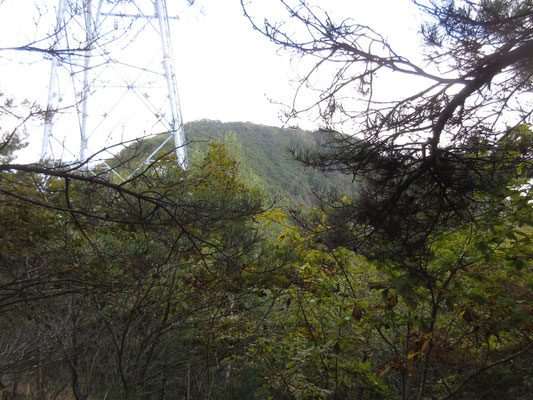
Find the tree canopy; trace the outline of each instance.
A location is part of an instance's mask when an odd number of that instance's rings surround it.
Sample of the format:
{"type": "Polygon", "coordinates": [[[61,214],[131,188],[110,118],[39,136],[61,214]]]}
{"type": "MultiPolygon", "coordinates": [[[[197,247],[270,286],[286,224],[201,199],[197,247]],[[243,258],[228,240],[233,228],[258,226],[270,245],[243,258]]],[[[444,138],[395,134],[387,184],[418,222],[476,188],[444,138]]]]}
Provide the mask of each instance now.
{"type": "MultiPolygon", "coordinates": [[[[301,81],[301,86],[311,86],[318,93],[311,107],[317,108],[325,127],[326,151],[294,151],[295,156],[304,163],[325,170],[339,170],[365,182],[355,210],[344,216],[355,227],[363,224],[387,240],[404,238],[403,246],[411,254],[436,229],[471,220],[483,208],[476,199],[477,192],[495,193],[512,177],[523,162],[528,166],[520,172],[526,173],[532,160],[531,136],[525,126],[531,122],[531,97],[533,38],[533,6],[530,1],[448,1],[414,2],[425,18],[421,30],[423,60],[418,63],[398,54],[383,36],[369,27],[349,19],[335,21],[322,9],[308,1],[282,1],[277,3],[287,11],[287,22],[265,19],[263,25],[257,22],[252,13],[254,2],[241,2],[254,27],[275,43],[302,57],[314,60],[310,70],[301,81]],[[415,90],[385,96],[377,81],[385,71],[395,80],[416,78],[415,90]],[[330,81],[315,79],[325,66],[331,67],[330,81]],[[341,135],[334,130],[348,120],[351,127],[341,135]],[[363,105],[353,108],[354,100],[363,105]]],[[[289,119],[307,110],[306,106],[288,110],[289,119]]],[[[388,87],[385,91],[394,92],[394,87],[388,87]]]]}
{"type": "MultiPolygon", "coordinates": [[[[415,62],[400,54],[374,29],[348,19],[336,21],[325,11],[305,0],[267,0],[287,11],[285,20],[259,19],[253,8],[260,0],[241,1],[253,26],[279,45],[315,62],[300,84],[319,95],[302,109],[293,107],[287,116],[295,117],[315,106],[324,123],[316,146],[294,145],[290,153],[305,166],[341,173],[356,183],[353,190],[340,190],[324,196],[316,207],[265,205],[265,195],[249,171],[259,165],[280,163],[267,149],[283,131],[260,126],[258,137],[265,153],[252,159],[239,157],[240,143],[214,123],[193,128],[216,132],[226,142],[209,142],[186,171],[178,165],[171,149],[161,148],[146,165],[135,158],[152,142],[141,142],[118,155],[111,169],[85,163],[18,164],[12,154],[22,144],[17,129],[2,135],[0,144],[0,397],[11,399],[245,399],[441,399],[530,399],[533,388],[533,237],[531,96],[533,25],[533,3],[529,0],[414,0],[424,20],[420,30],[424,60],[415,62]],[[381,78],[417,78],[406,94],[378,85],[381,78]],[[324,87],[324,70],[332,73],[324,87]]],[[[247,129],[249,125],[231,124],[232,128],[247,129]]],[[[301,176],[284,172],[296,181],[301,176]]]]}
{"type": "MultiPolygon", "coordinates": [[[[520,282],[531,272],[530,255],[531,201],[532,134],[529,127],[533,110],[530,95],[533,70],[533,4],[529,1],[414,1],[422,15],[420,60],[415,61],[397,52],[379,32],[350,18],[337,21],[312,1],[282,0],[276,3],[287,15],[284,20],[254,15],[254,7],[259,1],[240,1],[253,27],[279,46],[308,61],[309,68],[303,75],[295,98],[287,113],[289,120],[314,109],[324,123],[320,138],[327,150],[293,149],[293,155],[306,165],[329,171],[342,171],[361,183],[355,196],[332,199],[322,212],[309,215],[292,213],[314,247],[332,254],[345,247],[377,267],[376,282],[366,284],[383,299],[356,301],[351,317],[379,335],[366,337],[375,357],[382,362],[380,371],[400,399],[470,397],[491,368],[530,354],[532,343],[528,330],[529,310],[520,329],[503,340],[499,329],[513,325],[498,319],[495,303],[519,306],[530,301],[530,288],[520,294],[507,285],[507,292],[518,296],[503,301],[503,288],[511,275],[525,273],[520,282]],[[493,302],[476,297],[496,293],[485,284],[497,276],[502,281],[493,302]],[[412,87],[395,92],[394,80],[413,82],[412,87]],[[458,366],[467,352],[474,361],[465,371],[458,366]],[[516,250],[526,252],[505,258],[516,250]],[[378,83],[387,77],[387,87],[378,83]],[[493,336],[503,347],[494,346],[493,336]],[[492,318],[501,322],[485,324],[492,318]],[[397,308],[397,295],[403,304],[397,308]]],[[[341,270],[349,283],[352,270],[336,261],[337,275],[341,270]]],[[[301,306],[301,315],[320,314],[320,306],[310,306],[308,312],[301,306]]],[[[346,283],[355,299],[354,285],[346,283]]],[[[509,315],[523,314],[510,308],[509,315]]],[[[335,294],[339,286],[329,289],[335,294]]]]}

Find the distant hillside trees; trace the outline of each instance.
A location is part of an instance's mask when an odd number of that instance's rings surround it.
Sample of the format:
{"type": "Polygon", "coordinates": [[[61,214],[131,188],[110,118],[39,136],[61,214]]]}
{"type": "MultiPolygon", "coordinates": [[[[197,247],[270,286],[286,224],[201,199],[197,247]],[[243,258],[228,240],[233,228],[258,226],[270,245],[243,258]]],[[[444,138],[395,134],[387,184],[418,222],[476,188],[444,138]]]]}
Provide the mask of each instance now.
{"type": "MultiPolygon", "coordinates": [[[[289,151],[291,149],[298,149],[315,144],[315,137],[312,133],[294,129],[283,129],[269,126],[238,122],[226,123],[215,121],[204,120],[186,123],[184,127],[185,135],[188,142],[188,152],[191,163],[197,163],[202,159],[211,141],[218,141],[223,143],[231,156],[239,163],[239,173],[242,180],[249,186],[259,189],[280,204],[297,206],[302,204],[308,206],[318,204],[318,193],[329,191],[347,193],[353,191],[350,178],[337,173],[322,172],[311,168],[304,168],[294,160],[289,151]]],[[[123,163],[130,159],[134,163],[148,155],[162,143],[162,139],[152,138],[130,146],[119,154],[116,160],[110,161],[123,163]]],[[[169,143],[162,151],[171,151],[173,146],[169,143]]]]}

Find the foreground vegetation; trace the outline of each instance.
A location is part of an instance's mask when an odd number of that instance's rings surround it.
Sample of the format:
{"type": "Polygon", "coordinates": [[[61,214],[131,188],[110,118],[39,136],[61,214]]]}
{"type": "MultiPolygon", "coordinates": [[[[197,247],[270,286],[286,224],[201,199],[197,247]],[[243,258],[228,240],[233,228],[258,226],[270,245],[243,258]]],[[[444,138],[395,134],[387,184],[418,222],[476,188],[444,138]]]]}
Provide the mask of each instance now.
{"type": "MultiPolygon", "coordinates": [[[[178,399],[529,399],[533,390],[533,213],[531,184],[533,153],[530,99],[533,45],[531,1],[486,0],[415,2],[426,17],[422,28],[428,65],[422,67],[395,53],[385,39],[367,26],[344,20],[336,24],[328,14],[302,0],[277,2],[297,26],[262,18],[262,26],[252,15],[255,0],[243,4],[243,10],[255,28],[275,43],[318,62],[300,82],[320,95],[315,104],[325,125],[315,146],[294,147],[290,154],[305,166],[358,181],[351,191],[324,193],[318,202],[301,206],[272,203],[269,191],[279,192],[274,171],[286,181],[302,178],[286,168],[272,167],[266,175],[255,175],[255,164],[244,156],[247,137],[224,133],[224,142],[210,142],[204,152],[192,150],[192,167],[183,171],[165,148],[140,169],[136,157],[147,143],[127,149],[113,166],[130,178],[120,181],[107,169],[80,164],[62,165],[15,164],[11,156],[20,143],[16,130],[3,135],[0,145],[0,396],[5,399],[178,399]],[[382,70],[418,78],[425,89],[384,102],[374,81],[382,70]],[[327,64],[334,68],[330,85],[320,90],[323,79],[313,80],[315,72],[327,64]],[[356,134],[344,134],[333,128],[346,119],[357,128],[356,134]],[[350,108],[349,88],[366,107],[350,108]]],[[[288,115],[295,117],[311,109],[295,101],[288,115]]],[[[273,130],[262,126],[260,136],[275,142],[273,130]]],[[[268,164],[277,158],[257,153],[257,164],[268,164]]],[[[221,131],[216,123],[210,123],[209,131],[221,131]]]]}
{"type": "MultiPolygon", "coordinates": [[[[414,259],[398,258],[392,242],[379,244],[379,254],[362,254],[336,244],[347,239],[347,230],[338,223],[354,206],[347,196],[321,209],[284,211],[278,208],[262,209],[262,194],[245,186],[238,178],[238,167],[220,143],[213,142],[203,160],[184,172],[168,154],[128,184],[118,185],[98,174],[55,169],[18,168],[19,172],[2,171],[0,290],[1,341],[0,382],[4,398],[282,398],[405,399],[420,393],[429,398],[527,399],[531,391],[531,332],[533,328],[533,249],[531,245],[533,217],[528,188],[520,178],[524,165],[510,175],[497,193],[477,192],[478,214],[475,222],[436,233],[414,259]],[[487,392],[486,381],[494,382],[487,392]]],[[[502,162],[513,164],[522,156],[508,143],[502,162]]],[[[518,147],[532,135],[526,128],[514,136],[518,147]]]]}

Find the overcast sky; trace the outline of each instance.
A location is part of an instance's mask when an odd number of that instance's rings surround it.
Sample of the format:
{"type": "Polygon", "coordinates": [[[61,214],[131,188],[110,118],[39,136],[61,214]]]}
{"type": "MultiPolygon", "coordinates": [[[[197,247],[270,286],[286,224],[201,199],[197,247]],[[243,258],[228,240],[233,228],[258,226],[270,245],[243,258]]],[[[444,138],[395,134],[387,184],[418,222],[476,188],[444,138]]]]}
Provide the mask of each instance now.
{"type": "MultiPolygon", "coordinates": [[[[289,80],[297,76],[297,63],[291,64],[287,53],[280,50],[257,32],[253,31],[249,22],[243,15],[239,0],[198,0],[191,8],[182,0],[167,1],[170,11],[181,13],[180,21],[171,21],[172,37],[184,120],[194,120],[203,118],[227,121],[240,120],[279,125],[278,112],[280,106],[271,104],[269,99],[276,101],[288,101],[293,93],[289,80]]],[[[314,0],[317,4],[329,11],[337,18],[350,18],[373,27],[387,36],[392,43],[401,46],[407,43],[417,47],[412,35],[417,29],[414,8],[409,0],[314,0]]],[[[8,46],[17,42],[16,38],[24,32],[26,37],[32,37],[33,21],[28,12],[33,0],[2,0],[0,7],[1,46],[8,46]]],[[[261,6],[273,9],[279,9],[278,0],[251,0],[250,11],[256,14],[258,20],[262,21],[261,6]]],[[[1,54],[15,65],[21,54],[1,54]]],[[[12,84],[4,79],[0,83],[5,91],[13,88],[12,84]]],[[[27,76],[22,82],[22,86],[29,86],[27,76]]],[[[58,0],[46,0],[51,4],[58,0]]],[[[43,87],[48,84],[44,78],[43,87]]]]}
{"type": "MultiPolygon", "coordinates": [[[[244,17],[239,0],[198,0],[196,8],[185,11],[183,20],[176,23],[173,38],[184,119],[191,120],[206,118],[227,121],[237,120],[279,125],[279,105],[273,104],[268,99],[285,103],[291,101],[294,90],[289,82],[299,74],[297,62],[291,63],[288,54],[280,50],[259,33],[252,30],[250,22],[244,17]],[[200,9],[206,14],[201,16],[200,9]]],[[[368,25],[385,34],[394,45],[405,48],[417,48],[415,34],[418,28],[415,10],[409,0],[318,0],[314,2],[332,13],[334,18],[352,18],[356,21],[368,25]]],[[[251,0],[250,12],[255,13],[259,22],[263,21],[260,6],[275,9],[280,8],[278,0],[251,0]]]]}
{"type": "MultiPolygon", "coordinates": [[[[186,0],[167,0],[170,13],[178,13],[181,19],[170,22],[182,112],[184,122],[201,119],[214,119],[224,121],[245,121],[280,126],[280,103],[290,103],[295,90],[290,81],[305,71],[299,70],[299,63],[290,59],[289,54],[279,49],[259,33],[253,30],[250,23],[244,16],[239,0],[197,0],[193,6],[187,6],[186,0]]],[[[402,52],[416,51],[418,45],[415,36],[419,22],[416,18],[416,11],[410,0],[313,0],[315,4],[320,5],[336,20],[350,18],[356,22],[370,26],[387,37],[392,44],[402,52]]],[[[26,98],[45,106],[49,75],[50,61],[42,61],[42,55],[3,51],[0,54],[1,91],[16,98],[26,98]]],[[[58,0],[0,0],[0,48],[18,45],[38,37],[35,28],[36,17],[35,4],[39,2],[53,9],[58,0]]],[[[249,10],[259,21],[263,21],[263,14],[287,16],[276,12],[281,9],[279,0],[248,0],[251,4],[249,10]]],[[[317,126],[317,122],[300,121],[300,126],[311,129],[317,126]]],[[[47,24],[43,19],[39,26],[47,24]]]]}

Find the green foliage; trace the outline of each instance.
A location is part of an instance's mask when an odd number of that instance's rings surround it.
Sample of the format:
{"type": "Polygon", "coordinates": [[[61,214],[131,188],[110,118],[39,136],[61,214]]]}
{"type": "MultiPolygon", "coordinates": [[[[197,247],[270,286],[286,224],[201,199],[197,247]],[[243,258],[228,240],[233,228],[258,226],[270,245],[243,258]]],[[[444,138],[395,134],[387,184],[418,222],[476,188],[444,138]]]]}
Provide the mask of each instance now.
{"type": "Polygon", "coordinates": [[[277,274],[286,277],[271,284],[272,310],[270,317],[258,339],[250,345],[247,355],[250,364],[261,373],[263,385],[259,392],[263,397],[300,399],[315,398],[378,399],[387,397],[388,390],[373,368],[370,361],[372,351],[368,343],[370,330],[362,323],[368,319],[365,311],[374,297],[366,292],[365,281],[376,280],[376,272],[373,267],[348,250],[340,248],[330,251],[316,244],[312,239],[316,235],[291,225],[285,225],[286,217],[279,209],[260,216],[266,223],[284,223],[284,231],[278,236],[276,250],[282,253],[290,248],[293,256],[277,274]]]}
{"type": "Polygon", "coordinates": [[[369,228],[361,223],[355,231],[338,224],[339,216],[358,203],[347,195],[320,209],[261,209],[261,193],[244,185],[238,164],[220,142],[210,142],[204,157],[185,171],[178,167],[174,155],[157,154],[155,164],[121,186],[99,179],[103,176],[50,170],[56,174],[45,178],[32,172],[0,174],[0,236],[0,297],[1,341],[6,350],[0,358],[0,382],[8,393],[46,396],[55,390],[73,398],[182,398],[188,395],[198,398],[313,399],[317,398],[374,399],[445,398],[490,398],[485,390],[487,379],[497,379],[493,398],[527,398],[531,382],[530,359],[533,324],[533,216],[527,163],[515,164],[531,134],[528,129],[516,129],[492,153],[517,171],[498,190],[476,191],[476,222],[446,227],[433,233],[420,257],[399,258],[382,242],[365,256],[341,244],[369,228]]]}
{"type": "MultiPolygon", "coordinates": [[[[239,177],[248,187],[257,189],[272,199],[285,205],[318,205],[317,193],[334,191],[350,193],[352,191],[349,179],[339,174],[324,173],[309,168],[305,169],[293,160],[288,151],[289,148],[314,145],[316,136],[308,132],[294,129],[284,129],[241,122],[225,123],[214,121],[203,120],[185,124],[184,129],[186,138],[189,143],[187,149],[191,164],[200,163],[213,140],[223,143],[228,153],[238,164],[239,177]]],[[[122,152],[114,162],[130,160],[139,160],[148,155],[162,143],[162,139],[153,138],[130,146],[122,152]]],[[[163,149],[164,152],[172,152],[172,146],[169,142],[163,149]]]]}
{"type": "MultiPolygon", "coordinates": [[[[162,143],[158,138],[132,144],[109,163],[129,179],[120,182],[102,168],[82,169],[32,165],[10,165],[13,151],[22,144],[15,133],[0,138],[0,398],[234,399],[529,399],[533,385],[531,358],[533,351],[533,210],[531,192],[533,134],[526,124],[493,132],[509,109],[525,122],[531,114],[516,96],[531,88],[531,1],[447,1],[419,5],[432,20],[423,27],[430,62],[437,72],[443,64],[456,66],[459,75],[435,76],[393,52],[383,37],[364,25],[351,25],[348,19],[338,25],[305,2],[282,2],[294,20],[299,20],[312,39],[291,38],[282,25],[265,21],[264,33],[279,44],[321,57],[320,62],[335,61],[340,67],[331,87],[321,92],[317,103],[326,122],[335,122],[335,115],[358,120],[361,138],[326,130],[317,142],[304,132],[248,124],[201,121],[186,125],[191,168],[184,170],[178,166],[170,144],[161,148],[145,166],[138,162],[162,143]],[[380,102],[371,89],[376,71],[386,69],[430,80],[427,90],[395,102],[380,102]],[[358,81],[358,94],[371,95],[361,113],[337,103],[358,81]],[[289,209],[262,207],[264,193],[282,197],[289,209]],[[295,167],[285,150],[323,173],[295,167]],[[315,202],[313,188],[334,193],[315,202]],[[354,190],[349,183],[351,177],[363,183],[354,190]],[[361,74],[345,73],[360,65],[361,74]]],[[[311,83],[313,71],[301,84],[311,83]]]]}
{"type": "Polygon", "coordinates": [[[253,285],[248,285],[245,271],[261,254],[260,237],[251,218],[262,210],[260,198],[244,186],[237,177],[236,162],[229,158],[222,144],[213,143],[202,162],[185,171],[178,167],[174,156],[163,156],[149,169],[136,178],[119,186],[89,171],[76,173],[54,169],[46,170],[57,175],[48,177],[33,173],[2,172],[0,179],[1,200],[0,205],[0,319],[2,348],[6,349],[0,357],[0,383],[8,395],[49,396],[55,391],[77,399],[110,397],[119,398],[182,398],[188,393],[198,398],[223,396],[237,386],[232,382],[238,373],[226,377],[227,363],[222,360],[241,351],[239,335],[230,333],[242,320],[249,320],[255,311],[243,307],[254,299],[253,285]]]}
{"type": "MultiPolygon", "coordinates": [[[[533,274],[533,248],[531,244],[533,229],[533,211],[529,189],[524,180],[515,180],[500,193],[506,200],[497,211],[481,214],[477,222],[433,237],[423,264],[410,264],[392,259],[368,260],[345,248],[328,246],[329,225],[328,214],[351,202],[347,197],[322,211],[314,210],[308,218],[304,228],[288,224],[288,216],[279,210],[264,213],[261,219],[269,223],[283,224],[285,230],[277,237],[278,249],[291,248],[292,260],[277,274],[284,276],[271,291],[273,299],[272,317],[258,341],[249,346],[248,355],[263,376],[263,387],[275,398],[412,398],[422,393],[423,398],[445,398],[453,392],[459,398],[487,398],[486,382],[491,378],[501,377],[493,398],[512,398],[526,395],[532,375],[526,360],[531,356],[530,334],[533,327],[533,298],[531,294],[533,274]]],[[[486,197],[486,205],[493,200],[486,197]]]]}

